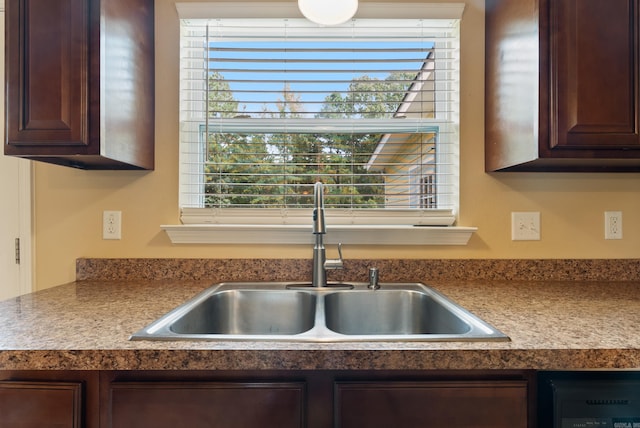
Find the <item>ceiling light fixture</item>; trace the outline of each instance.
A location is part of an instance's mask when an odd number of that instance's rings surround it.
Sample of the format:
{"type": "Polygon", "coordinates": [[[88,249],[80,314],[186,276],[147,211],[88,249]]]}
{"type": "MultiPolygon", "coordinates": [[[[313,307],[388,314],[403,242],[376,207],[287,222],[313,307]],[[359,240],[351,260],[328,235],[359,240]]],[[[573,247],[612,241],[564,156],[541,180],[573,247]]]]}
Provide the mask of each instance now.
{"type": "Polygon", "coordinates": [[[309,20],[315,23],[328,26],[341,24],[351,19],[355,14],[358,8],[358,0],[298,0],[298,6],[303,15],[309,20]]]}

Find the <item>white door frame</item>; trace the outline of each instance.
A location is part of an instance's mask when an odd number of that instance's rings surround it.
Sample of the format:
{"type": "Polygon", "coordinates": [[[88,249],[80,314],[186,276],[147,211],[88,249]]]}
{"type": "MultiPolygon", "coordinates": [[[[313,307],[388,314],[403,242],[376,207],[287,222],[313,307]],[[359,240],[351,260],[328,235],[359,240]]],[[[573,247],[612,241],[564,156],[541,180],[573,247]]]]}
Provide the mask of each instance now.
{"type": "MultiPolygon", "coordinates": [[[[17,179],[19,196],[18,195],[19,229],[16,233],[20,239],[19,289],[20,294],[25,294],[34,291],[34,261],[33,242],[34,238],[33,227],[33,207],[32,196],[33,168],[32,161],[22,160],[18,160],[18,175],[17,179]]],[[[0,26],[2,33],[2,43],[0,47],[0,62],[4,68],[4,31],[5,9],[5,0],[0,0],[0,26]]],[[[2,114],[0,121],[4,126],[4,95],[0,101],[0,111],[2,114]]]]}
{"type": "Polygon", "coordinates": [[[20,293],[25,294],[33,291],[34,280],[33,263],[34,258],[33,249],[33,235],[32,184],[32,180],[33,170],[32,161],[20,160],[19,165],[19,218],[20,254],[19,279],[20,287],[20,293]]]}

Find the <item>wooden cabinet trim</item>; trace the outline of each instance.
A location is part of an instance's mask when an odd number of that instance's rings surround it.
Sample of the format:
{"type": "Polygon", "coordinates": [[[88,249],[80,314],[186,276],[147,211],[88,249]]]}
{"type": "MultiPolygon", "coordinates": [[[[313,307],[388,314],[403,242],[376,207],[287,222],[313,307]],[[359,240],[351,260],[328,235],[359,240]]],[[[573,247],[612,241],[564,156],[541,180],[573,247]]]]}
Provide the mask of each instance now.
{"type": "Polygon", "coordinates": [[[640,53],[638,13],[635,0],[604,2],[594,0],[563,0],[550,3],[550,16],[551,38],[550,48],[551,66],[551,82],[550,91],[552,95],[551,116],[553,126],[549,144],[551,148],[582,150],[588,147],[595,150],[617,148],[640,149],[638,99],[640,76],[638,72],[638,57],[640,53]]]}
{"type": "Polygon", "coordinates": [[[182,381],[160,382],[113,382],[110,387],[107,422],[107,427],[134,428],[144,426],[163,427],[170,428],[180,423],[193,428],[217,427],[224,428],[241,428],[255,426],[277,426],[283,428],[301,428],[305,426],[306,384],[302,382],[266,382],[256,381],[236,382],[182,381]]]}
{"type": "Polygon", "coordinates": [[[527,428],[529,419],[528,410],[528,385],[526,381],[479,381],[454,380],[456,381],[411,381],[395,382],[391,381],[343,382],[335,382],[335,428],[353,428],[364,426],[371,428],[393,426],[401,428],[419,426],[428,426],[432,428],[447,428],[453,426],[460,428],[527,428]]]}
{"type": "Polygon", "coordinates": [[[6,6],[7,44],[6,60],[9,65],[6,90],[8,103],[7,113],[7,144],[17,146],[64,145],[88,145],[87,120],[88,74],[88,2],[81,0],[52,1],[48,0],[29,0],[17,2],[8,1],[6,6]]]}
{"type": "Polygon", "coordinates": [[[23,428],[44,428],[48,427],[63,428],[79,428],[83,426],[82,419],[83,412],[82,389],[82,384],[78,382],[32,381],[0,381],[0,428],[19,426],[23,428]]]}

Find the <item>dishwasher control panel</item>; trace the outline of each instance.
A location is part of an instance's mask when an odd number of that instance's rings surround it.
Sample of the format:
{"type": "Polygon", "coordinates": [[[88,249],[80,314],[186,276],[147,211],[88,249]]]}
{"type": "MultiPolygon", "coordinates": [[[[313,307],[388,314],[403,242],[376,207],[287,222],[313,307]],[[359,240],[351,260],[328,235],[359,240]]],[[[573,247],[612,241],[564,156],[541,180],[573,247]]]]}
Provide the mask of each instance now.
{"type": "Polygon", "coordinates": [[[640,428],[640,381],[632,380],[551,380],[550,385],[553,396],[553,412],[554,428],[640,428]]]}

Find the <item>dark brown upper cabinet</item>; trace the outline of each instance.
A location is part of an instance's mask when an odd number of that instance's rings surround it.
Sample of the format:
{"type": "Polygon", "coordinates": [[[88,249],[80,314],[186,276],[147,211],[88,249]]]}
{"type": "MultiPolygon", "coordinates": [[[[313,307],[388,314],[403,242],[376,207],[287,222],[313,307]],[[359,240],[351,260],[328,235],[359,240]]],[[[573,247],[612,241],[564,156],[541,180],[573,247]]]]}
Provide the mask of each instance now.
{"type": "Polygon", "coordinates": [[[5,11],[6,38],[5,43],[6,101],[5,154],[83,169],[154,169],[154,0],[6,0],[5,11]]]}
{"type": "Polygon", "coordinates": [[[586,172],[609,171],[640,171],[640,0],[486,0],[485,171],[582,171],[586,172]]]}

